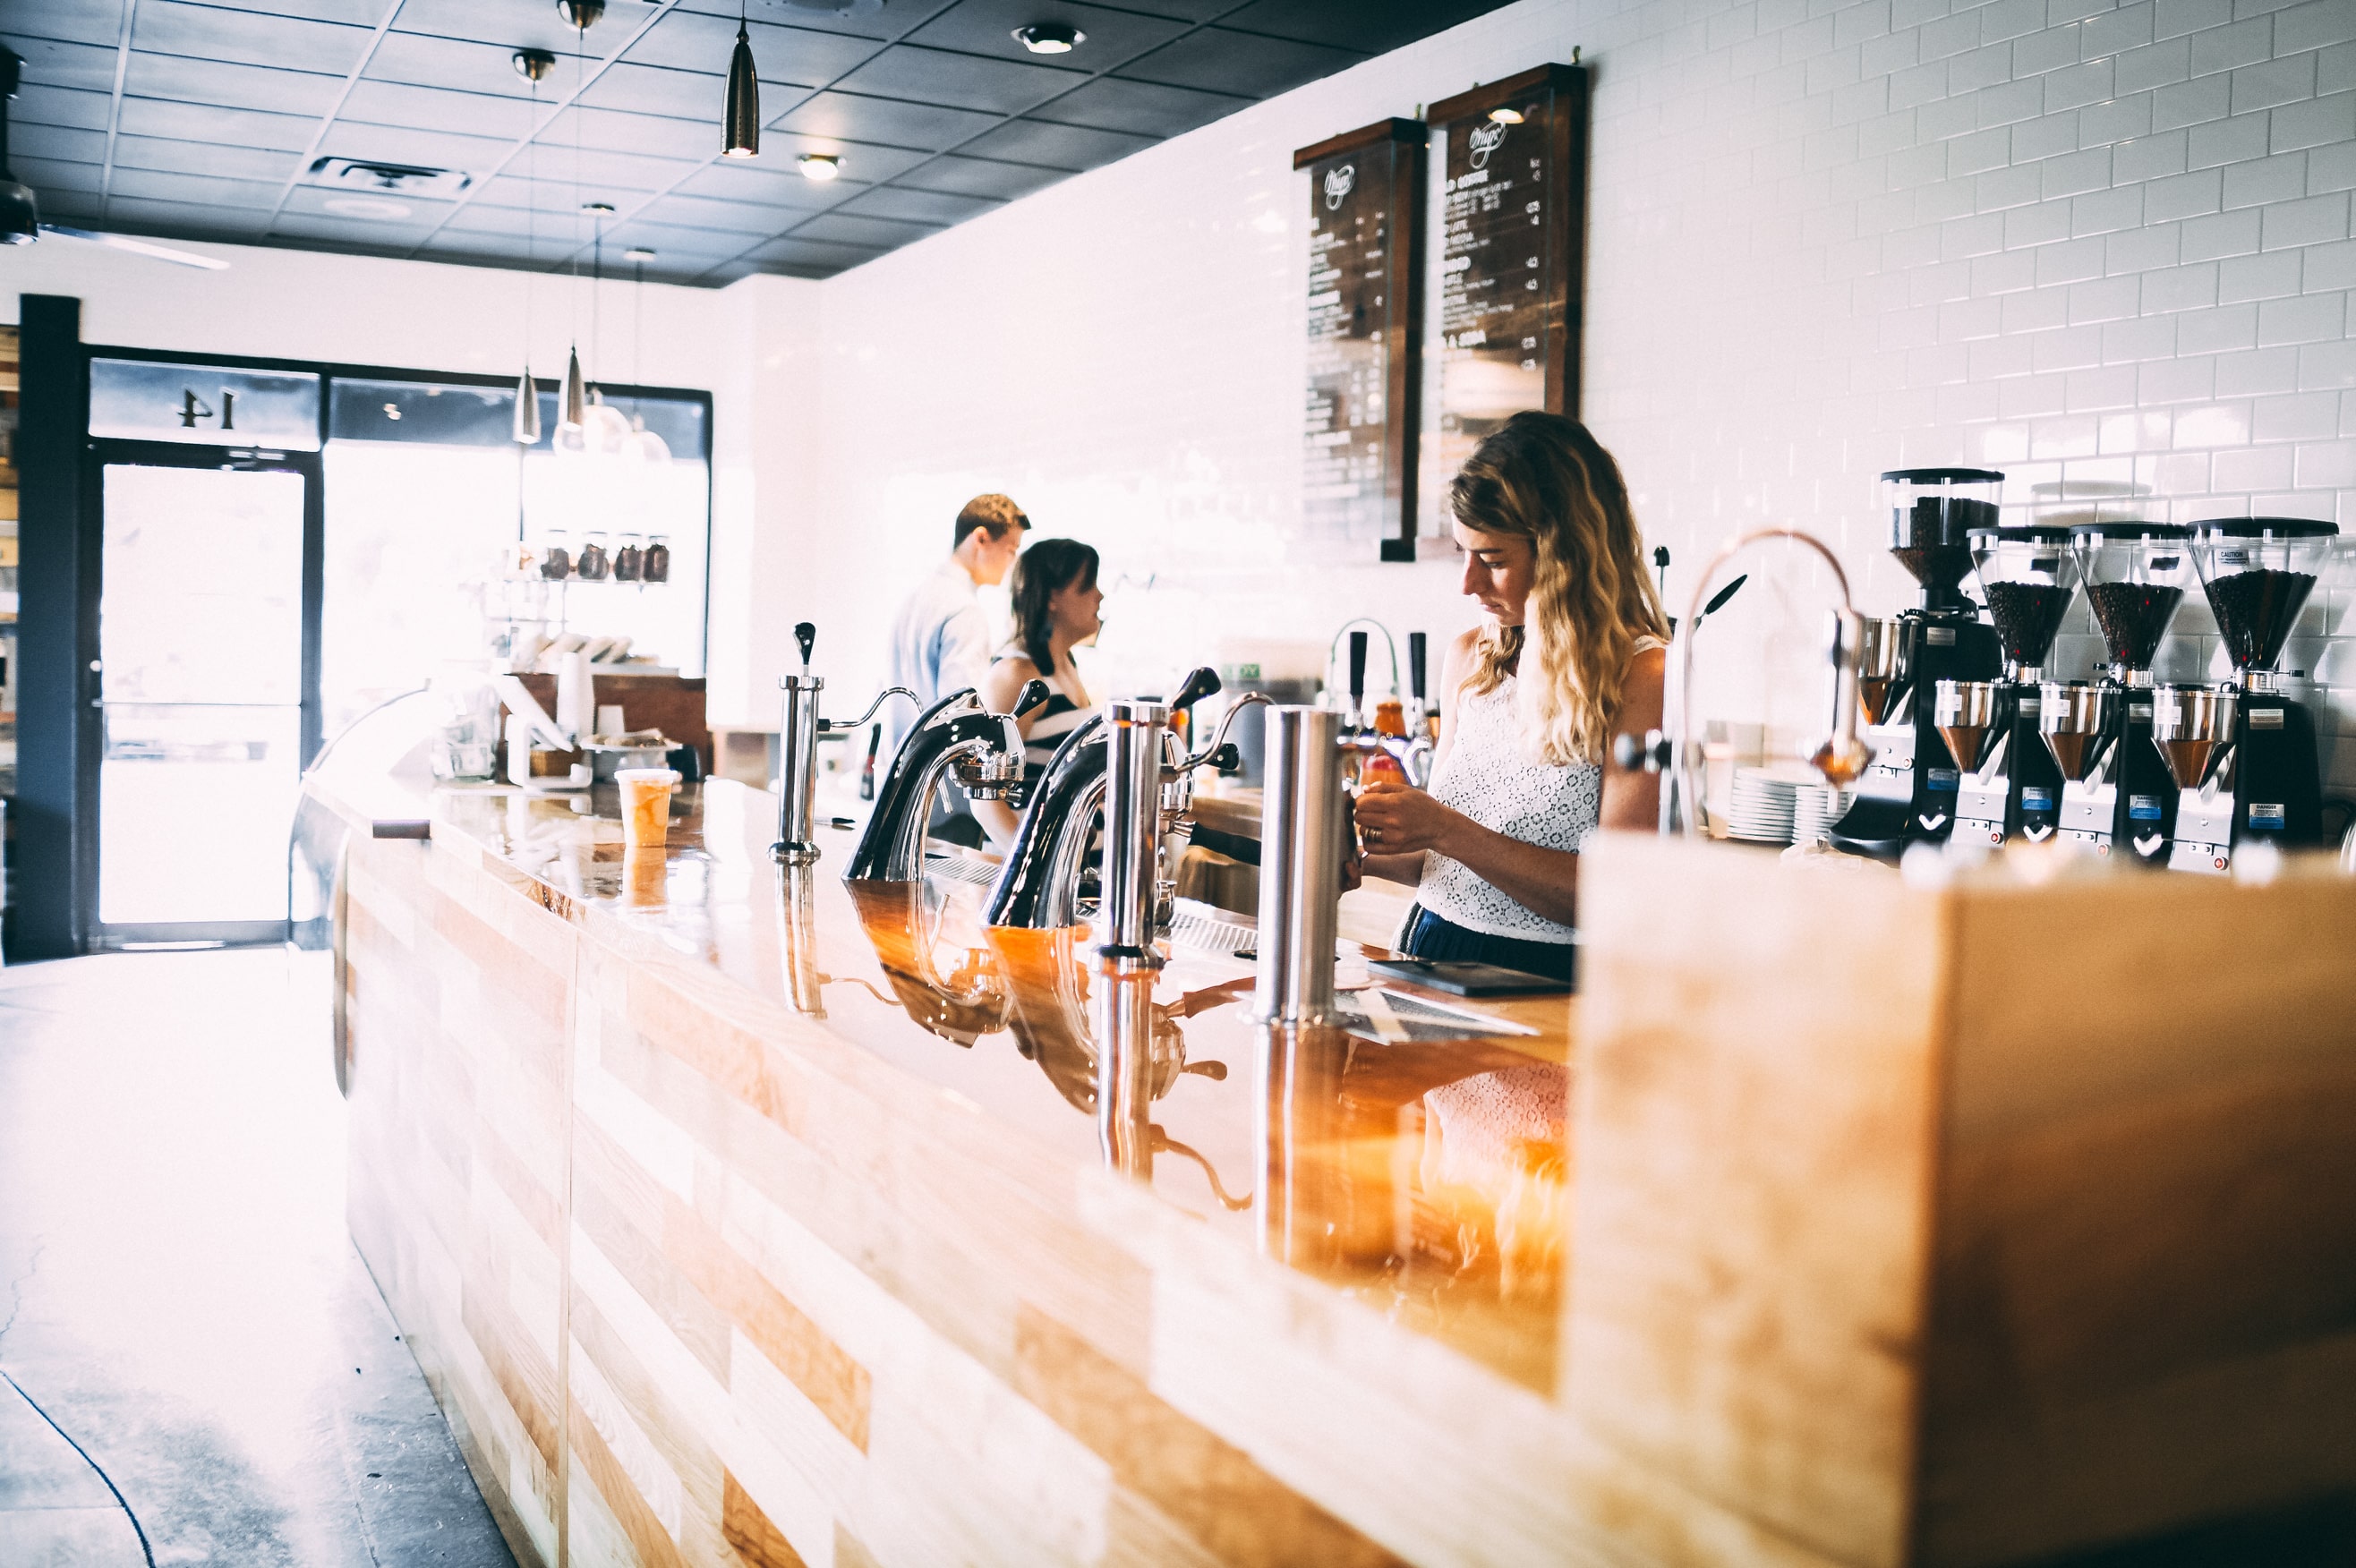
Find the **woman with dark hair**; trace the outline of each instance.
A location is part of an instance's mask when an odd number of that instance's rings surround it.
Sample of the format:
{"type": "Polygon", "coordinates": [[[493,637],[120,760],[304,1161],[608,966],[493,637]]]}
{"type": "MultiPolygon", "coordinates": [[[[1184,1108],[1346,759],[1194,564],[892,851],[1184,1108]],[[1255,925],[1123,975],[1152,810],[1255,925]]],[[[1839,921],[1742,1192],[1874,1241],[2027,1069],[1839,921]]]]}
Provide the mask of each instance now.
{"type": "MultiPolygon", "coordinates": [[[[1071,656],[1072,647],[1095,636],[1101,628],[1102,591],[1098,584],[1098,555],[1091,547],[1066,538],[1037,539],[1015,560],[1010,581],[1014,635],[991,666],[980,688],[985,705],[993,712],[1005,712],[1030,678],[1046,679],[1053,692],[1047,703],[1017,722],[1025,739],[1025,778],[1037,778],[1066,735],[1084,721],[1092,704],[1071,656]]],[[[977,816],[997,844],[1010,843],[1019,825],[1019,816],[1002,801],[973,801],[977,816]]]]}
{"type": "Polygon", "coordinates": [[[1369,873],[1418,887],[1400,944],[1414,956],[1479,961],[1570,979],[1573,967],[1579,850],[1598,826],[1650,829],[1657,821],[1657,777],[1603,769],[1612,736],[1659,727],[1669,623],[1644,568],[1644,547],[1617,464],[1583,425],[1558,415],[1524,411],[1485,439],[1451,485],[1454,538],[1466,555],[1462,591],[1480,603],[1488,618],[1448,648],[1440,683],[1442,729],[1428,792],[1377,779],[1355,805],[1369,873]]]}

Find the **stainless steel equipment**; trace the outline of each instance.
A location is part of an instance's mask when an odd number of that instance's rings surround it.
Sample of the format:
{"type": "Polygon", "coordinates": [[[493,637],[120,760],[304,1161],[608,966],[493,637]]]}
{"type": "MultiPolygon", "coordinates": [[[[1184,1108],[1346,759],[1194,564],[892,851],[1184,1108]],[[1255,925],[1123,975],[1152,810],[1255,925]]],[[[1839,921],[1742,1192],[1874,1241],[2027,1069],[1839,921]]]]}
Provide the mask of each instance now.
{"type": "MultiPolygon", "coordinates": [[[[2005,657],[2005,677],[1993,685],[1993,703],[1986,722],[1994,737],[1976,762],[1954,752],[1960,772],[1954,833],[1991,846],[2013,837],[2039,843],[2053,836],[2059,825],[2064,784],[2057,763],[2040,738],[2044,667],[2077,590],[2079,569],[2067,528],[2040,526],[1975,528],[1968,536],[1975,565],[2005,657]]],[[[1950,681],[1941,681],[1933,701],[1944,709],[1950,681]]]]}
{"type": "Polygon", "coordinates": [[[916,702],[916,694],[904,687],[891,687],[877,696],[864,714],[847,724],[831,725],[819,714],[824,681],[809,674],[817,627],[811,622],[796,624],[793,631],[801,653],[802,671],[782,677],[781,750],[779,781],[780,810],[778,837],[772,847],[772,857],[781,864],[808,865],[819,859],[821,852],[814,836],[814,807],[818,737],[832,729],[855,730],[873,717],[885,700],[897,694],[916,702]]]}
{"type": "Polygon", "coordinates": [[[2049,705],[2040,725],[2064,779],[2059,828],[2064,840],[2151,865],[2169,860],[2179,795],[2153,741],[2152,666],[2192,574],[2185,527],[2114,518],[2074,525],[2070,533],[2088,600],[2107,647],[2108,671],[2097,687],[2047,685],[2040,699],[2049,705]],[[2075,707],[2057,720],[2050,705],[2058,690],[2075,707]],[[2092,731],[2080,726],[2099,705],[2099,723],[2092,731]]]}
{"type": "Polygon", "coordinates": [[[878,790],[874,805],[845,875],[845,880],[917,881],[924,875],[924,841],[933,798],[944,776],[950,776],[974,797],[994,799],[1020,795],[1023,786],[1023,740],[1015,720],[1047,700],[1051,688],[1035,678],[1025,685],[1010,714],[991,714],[970,688],[949,695],[917,719],[878,790]]]}
{"type": "Polygon", "coordinates": [[[1340,715],[1306,707],[1275,706],[1266,714],[1267,773],[1263,801],[1256,993],[1252,1015],[1259,1022],[1324,1025],[1334,1021],[1333,971],[1341,855],[1346,825],[1343,805],[1342,765],[1344,755],[1340,715]]]}

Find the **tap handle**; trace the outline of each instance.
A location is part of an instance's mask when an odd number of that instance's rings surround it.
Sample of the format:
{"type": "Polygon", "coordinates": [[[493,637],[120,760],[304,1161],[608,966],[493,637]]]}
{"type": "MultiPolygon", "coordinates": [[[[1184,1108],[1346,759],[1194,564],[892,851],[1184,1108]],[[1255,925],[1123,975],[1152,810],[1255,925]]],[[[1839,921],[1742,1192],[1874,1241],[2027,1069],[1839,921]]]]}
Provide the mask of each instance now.
{"type": "Polygon", "coordinates": [[[1350,633],[1349,652],[1349,689],[1351,697],[1351,716],[1354,722],[1364,709],[1365,675],[1369,644],[1369,633],[1360,630],[1350,633]]]}
{"type": "Polygon", "coordinates": [[[1427,635],[1422,631],[1408,633],[1408,652],[1410,689],[1413,699],[1420,704],[1427,699],[1427,635]]]}
{"type": "Polygon", "coordinates": [[[1203,698],[1222,690],[1222,682],[1214,669],[1208,667],[1198,667],[1186,677],[1176,695],[1168,705],[1173,712],[1187,709],[1203,698]]]}
{"type": "Polygon", "coordinates": [[[1045,679],[1034,677],[1026,683],[1017,696],[1008,716],[1020,719],[1048,701],[1054,694],[1053,688],[1045,679]]]}
{"type": "Polygon", "coordinates": [[[795,624],[793,633],[800,650],[803,671],[807,675],[811,658],[816,633],[815,624],[808,622],[795,624]]]}

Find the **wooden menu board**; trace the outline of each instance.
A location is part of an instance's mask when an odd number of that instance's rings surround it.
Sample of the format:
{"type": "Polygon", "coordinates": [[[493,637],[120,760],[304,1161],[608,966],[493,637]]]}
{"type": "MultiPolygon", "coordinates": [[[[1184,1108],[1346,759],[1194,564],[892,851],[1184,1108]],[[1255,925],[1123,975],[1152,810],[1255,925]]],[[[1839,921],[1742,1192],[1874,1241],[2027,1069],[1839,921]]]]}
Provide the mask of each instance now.
{"type": "Polygon", "coordinates": [[[1295,152],[1292,166],[1310,171],[1307,387],[1304,411],[1303,519],[1313,538],[1380,540],[1383,560],[1414,560],[1422,276],[1420,237],[1426,183],[1425,127],[1420,122],[1394,118],[1295,152]]]}
{"type": "Polygon", "coordinates": [[[1428,464],[1433,491],[1427,515],[1445,517],[1444,486],[1478,443],[1514,412],[1539,409],[1577,417],[1579,408],[1589,76],[1582,66],[1548,64],[1432,104],[1428,120],[1436,162],[1442,164],[1437,288],[1428,464]]]}

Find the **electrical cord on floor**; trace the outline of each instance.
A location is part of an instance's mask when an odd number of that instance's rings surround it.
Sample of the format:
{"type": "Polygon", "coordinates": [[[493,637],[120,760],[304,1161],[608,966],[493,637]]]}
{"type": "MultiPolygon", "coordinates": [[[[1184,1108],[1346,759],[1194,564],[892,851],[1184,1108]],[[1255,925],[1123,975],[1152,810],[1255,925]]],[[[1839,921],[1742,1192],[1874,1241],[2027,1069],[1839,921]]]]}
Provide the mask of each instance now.
{"type": "Polygon", "coordinates": [[[66,1441],[104,1483],[132,1524],[140,1544],[147,1568],[156,1568],[151,1544],[137,1516],[108,1474],[71,1435],[42,1408],[5,1370],[0,1370],[0,1380],[5,1380],[37,1414],[66,1441]]]}

